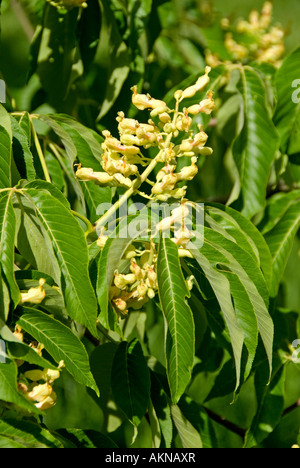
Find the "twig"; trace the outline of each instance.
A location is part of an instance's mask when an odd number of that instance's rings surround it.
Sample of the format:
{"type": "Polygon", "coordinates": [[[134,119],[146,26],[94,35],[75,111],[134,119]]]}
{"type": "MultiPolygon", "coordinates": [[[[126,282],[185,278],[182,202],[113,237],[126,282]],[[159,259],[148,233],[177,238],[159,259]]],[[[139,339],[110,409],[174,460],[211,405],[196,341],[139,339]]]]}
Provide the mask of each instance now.
{"type": "Polygon", "coordinates": [[[246,430],[229,421],[215,413],[211,410],[205,407],[203,407],[207,414],[212,420],[221,425],[232,432],[238,435],[244,440],[244,439],[246,435],[246,430]]]}

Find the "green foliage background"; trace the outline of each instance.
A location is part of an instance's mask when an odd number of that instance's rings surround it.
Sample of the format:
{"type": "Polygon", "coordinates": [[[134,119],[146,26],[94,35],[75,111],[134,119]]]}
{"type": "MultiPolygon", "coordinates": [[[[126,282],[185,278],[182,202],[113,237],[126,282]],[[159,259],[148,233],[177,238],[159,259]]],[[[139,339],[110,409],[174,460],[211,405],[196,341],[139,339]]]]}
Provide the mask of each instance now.
{"type": "MultiPolygon", "coordinates": [[[[37,74],[34,62],[37,58],[36,50],[32,45],[34,33],[42,18],[43,0],[23,0],[20,4],[15,0],[2,0],[1,9],[0,73],[7,85],[9,96],[7,107],[9,111],[14,109],[42,114],[53,113],[64,113],[74,117],[84,125],[100,132],[103,128],[114,129],[116,111],[129,109],[128,89],[142,78],[144,64],[136,50],[137,44],[134,30],[128,41],[131,57],[117,56],[121,68],[116,75],[118,80],[127,66],[131,63],[131,69],[125,82],[120,84],[122,90],[114,96],[104,94],[108,73],[115,68],[115,63],[111,63],[111,70],[105,70],[104,63],[108,56],[106,50],[94,69],[91,65],[92,58],[89,54],[94,54],[92,37],[86,38],[87,31],[83,31],[81,36],[86,72],[82,73],[80,64],[74,69],[80,76],[65,102],[59,93],[66,84],[63,73],[64,59],[61,64],[61,73],[53,90],[53,94],[47,95],[40,85],[38,73],[47,88],[53,76],[46,60],[46,66],[41,58],[37,74]],[[113,97],[113,105],[99,119],[99,111],[107,101],[107,97],[113,97]]],[[[259,403],[255,397],[255,377],[251,376],[242,387],[237,401],[232,404],[232,369],[224,366],[222,374],[219,368],[223,350],[216,343],[208,339],[204,313],[198,299],[193,297],[193,307],[203,315],[204,322],[195,324],[199,329],[199,361],[194,370],[196,376],[181,403],[181,408],[188,420],[206,434],[211,433],[211,423],[219,447],[237,448],[243,446],[243,437],[256,414],[259,403]],[[214,416],[209,424],[201,412],[201,407],[203,403],[214,416]],[[219,379],[220,385],[214,386],[215,379],[219,379]]],[[[160,21],[152,23],[161,25],[161,30],[152,30],[151,18],[146,28],[149,44],[155,47],[145,69],[145,85],[157,99],[163,99],[168,91],[190,76],[202,73],[205,65],[203,57],[203,31],[211,26],[205,15],[198,17],[197,2],[190,0],[174,0],[169,2],[157,1],[160,6],[160,21]]],[[[98,432],[107,421],[107,408],[98,401],[93,391],[78,383],[66,371],[56,384],[57,405],[44,416],[44,422],[49,430],[76,428],[98,432]]],[[[283,391],[278,396],[281,380],[268,401],[270,417],[270,435],[260,443],[261,448],[289,447],[297,441],[300,428],[300,407],[294,407],[300,396],[300,377],[299,366],[287,365],[283,391]],[[276,411],[278,408],[283,415],[280,420],[276,411]]],[[[226,203],[236,180],[230,158],[224,160],[224,153],[236,135],[229,134],[234,125],[229,119],[226,123],[228,127],[219,129],[221,136],[211,132],[210,144],[214,149],[214,156],[204,164],[198,177],[189,187],[189,199],[226,203]]],[[[300,311],[300,236],[296,235],[280,286],[276,313],[274,317],[277,343],[288,337],[291,341],[298,337],[292,336],[300,311]]],[[[298,0],[274,0],[274,19],[286,27],[286,55],[300,45],[300,5],[298,0]]],[[[133,427],[118,408],[112,408],[109,417],[109,433],[113,433],[113,441],[121,447],[129,445],[133,435],[133,427]]],[[[147,318],[148,338],[148,344],[151,354],[160,362],[164,362],[162,345],[163,339],[162,316],[158,319],[155,311],[149,308],[147,318]]],[[[247,17],[251,8],[263,6],[260,0],[243,2],[215,0],[216,18],[227,16],[233,20],[240,16],[247,17]]],[[[133,447],[152,447],[153,435],[148,421],[143,417],[133,447]]],[[[291,188],[298,188],[300,179],[299,166],[292,163],[285,183],[291,188]]],[[[65,47],[72,49],[72,36],[76,22],[71,14],[65,47]]],[[[97,359],[107,359],[108,353],[100,348],[92,355],[91,368],[96,367],[97,359]]],[[[134,320],[139,320],[133,313],[133,324],[128,326],[127,338],[135,338],[134,320]]],[[[107,376],[94,374],[96,383],[105,388],[107,376]]],[[[107,350],[114,356],[115,350],[113,343],[106,343],[107,350]]],[[[83,342],[89,352],[94,348],[84,336],[83,342]]],[[[121,41],[116,40],[114,53],[118,54],[121,41]]],[[[209,34],[212,38],[219,33],[212,28],[209,34]]],[[[75,196],[71,201],[75,210],[77,201],[75,196]]],[[[41,135],[45,127],[39,122],[41,135]]],[[[124,32],[124,25],[120,22],[120,31],[124,32]]],[[[182,444],[177,435],[177,447],[182,444]]],[[[108,370],[113,362],[106,362],[108,370]]],[[[36,35],[34,44],[39,43],[36,35]]],[[[105,32],[109,37],[109,27],[105,32]]]]}

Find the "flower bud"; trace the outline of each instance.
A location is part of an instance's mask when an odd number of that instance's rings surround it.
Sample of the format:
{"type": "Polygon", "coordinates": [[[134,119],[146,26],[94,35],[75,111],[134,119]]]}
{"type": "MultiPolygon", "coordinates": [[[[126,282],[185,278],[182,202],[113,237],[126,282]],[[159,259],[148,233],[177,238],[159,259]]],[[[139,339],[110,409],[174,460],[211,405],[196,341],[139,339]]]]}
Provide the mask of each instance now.
{"type": "Polygon", "coordinates": [[[163,231],[170,230],[174,223],[174,219],[171,215],[171,217],[167,217],[161,220],[156,226],[157,231],[163,231]]]}
{"type": "Polygon", "coordinates": [[[147,294],[148,288],[147,286],[142,280],[138,286],[137,285],[137,290],[138,294],[140,297],[144,297],[147,294]]]}
{"type": "Polygon", "coordinates": [[[227,49],[233,56],[236,60],[243,60],[248,57],[249,53],[247,48],[244,46],[239,44],[232,38],[232,34],[227,32],[225,40],[225,46],[227,49]]]}
{"type": "Polygon", "coordinates": [[[179,259],[180,258],[194,258],[190,251],[181,247],[178,250],[179,259]]]}
{"type": "Polygon", "coordinates": [[[187,186],[183,187],[182,187],[172,190],[170,193],[170,197],[177,199],[181,199],[185,197],[187,188],[187,186]]]}
{"type": "Polygon", "coordinates": [[[259,23],[259,24],[262,29],[266,29],[270,26],[272,19],[273,10],[273,6],[271,2],[267,1],[263,6],[261,16],[259,23]]]}
{"type": "Polygon", "coordinates": [[[191,138],[190,139],[184,140],[182,142],[179,148],[180,151],[183,152],[192,152],[194,148],[193,141],[191,138]]]}
{"type": "Polygon", "coordinates": [[[35,401],[39,403],[43,402],[43,400],[51,395],[53,391],[52,386],[48,383],[44,383],[46,384],[35,385],[29,393],[27,393],[27,398],[31,401],[35,401]]]}
{"type": "Polygon", "coordinates": [[[200,112],[204,113],[208,115],[213,111],[215,107],[215,103],[212,96],[214,95],[210,92],[209,94],[208,92],[208,98],[200,102],[200,112]]]}
{"type": "Polygon", "coordinates": [[[127,306],[127,302],[120,298],[116,298],[118,299],[114,299],[113,302],[118,310],[119,311],[124,314],[126,314],[128,313],[127,306]]]}
{"type": "Polygon", "coordinates": [[[119,112],[116,120],[119,122],[118,129],[121,135],[122,134],[135,134],[137,128],[139,124],[138,120],[125,118],[125,116],[123,112],[119,112]]]}
{"type": "Polygon", "coordinates": [[[189,131],[192,124],[192,118],[188,116],[188,114],[187,110],[185,110],[185,114],[178,119],[176,123],[176,127],[179,131],[183,131],[187,132],[189,131]]]}
{"type": "Polygon", "coordinates": [[[192,115],[197,115],[201,112],[201,108],[200,104],[195,104],[197,105],[193,105],[188,108],[187,107],[187,112],[192,115]]]}
{"type": "Polygon", "coordinates": [[[115,174],[113,177],[113,178],[121,187],[130,188],[132,187],[132,183],[133,183],[130,179],[125,177],[121,174],[115,174]]]}
{"type": "Polygon", "coordinates": [[[135,246],[131,244],[127,249],[124,255],[124,258],[127,259],[133,259],[136,255],[136,250],[135,246]]]}
{"type": "Polygon", "coordinates": [[[42,352],[44,348],[44,345],[40,343],[33,342],[29,345],[38,355],[42,356],[42,352]]]}
{"type": "Polygon", "coordinates": [[[211,67],[207,66],[205,70],[205,74],[199,78],[195,84],[185,89],[182,94],[181,99],[191,98],[195,96],[196,93],[201,91],[206,87],[210,80],[209,76],[208,76],[211,70],[211,67]]]}
{"type": "Polygon", "coordinates": [[[133,91],[132,102],[135,107],[137,107],[138,110],[145,110],[151,108],[150,101],[151,101],[151,97],[150,95],[140,94],[137,91],[137,86],[135,86],[130,89],[133,91]]]}
{"type": "Polygon", "coordinates": [[[180,230],[176,230],[174,234],[174,242],[175,242],[177,246],[186,246],[186,244],[190,242],[190,239],[194,237],[193,233],[186,228],[186,226],[183,226],[180,230]]]}
{"type": "Polygon", "coordinates": [[[191,276],[187,278],[186,282],[188,290],[191,291],[193,287],[195,278],[192,274],[191,276]]]}
{"type": "Polygon", "coordinates": [[[150,103],[152,109],[158,111],[156,115],[157,115],[161,114],[165,112],[169,112],[170,110],[167,105],[164,101],[151,98],[150,103]]]}
{"type": "Polygon", "coordinates": [[[201,147],[203,148],[198,148],[197,153],[202,156],[209,156],[213,154],[213,149],[209,147],[201,147]]]}
{"type": "Polygon", "coordinates": [[[197,92],[201,91],[207,86],[210,81],[209,74],[211,70],[211,67],[207,66],[205,69],[205,74],[198,79],[195,85],[197,92]]]}
{"type": "Polygon", "coordinates": [[[145,271],[138,265],[134,257],[131,261],[130,270],[135,276],[138,281],[142,280],[143,279],[145,275],[145,271]]]}
{"type": "Polygon", "coordinates": [[[79,180],[86,181],[92,181],[100,185],[109,185],[114,182],[114,178],[105,172],[94,172],[92,168],[81,168],[81,167],[77,170],[76,175],[76,176],[79,180]]]}
{"type": "Polygon", "coordinates": [[[171,122],[171,116],[166,112],[162,113],[159,116],[160,121],[165,124],[171,122]]]}
{"type": "Polygon", "coordinates": [[[150,117],[154,117],[158,116],[158,115],[168,111],[169,110],[166,104],[162,101],[162,104],[160,106],[154,107],[150,114],[152,116],[150,117]]]}
{"type": "Polygon", "coordinates": [[[203,147],[206,143],[208,139],[208,135],[203,131],[201,126],[199,126],[200,132],[195,135],[193,142],[194,142],[194,146],[198,148],[201,147],[203,147]]]}
{"type": "Polygon", "coordinates": [[[147,293],[147,294],[149,298],[150,299],[154,299],[155,295],[155,291],[151,288],[148,288],[147,293]]]}
{"type": "Polygon", "coordinates": [[[147,268],[147,276],[146,283],[149,288],[156,289],[157,287],[157,274],[154,270],[154,267],[152,266],[147,268]]]}
{"type": "Polygon", "coordinates": [[[183,91],[181,90],[177,90],[174,94],[175,101],[176,99],[177,101],[181,99],[183,94],[183,91]]]}
{"type": "Polygon", "coordinates": [[[122,144],[126,145],[127,146],[138,145],[140,144],[140,140],[138,137],[131,134],[130,134],[124,133],[126,134],[122,134],[120,138],[122,144]]]}
{"type": "MultiPolygon", "coordinates": [[[[88,6],[87,2],[84,0],[62,0],[63,5],[68,9],[79,8],[77,7],[87,8],[88,6]]],[[[49,1],[51,0],[47,0],[49,1]]]]}
{"type": "Polygon", "coordinates": [[[177,174],[178,180],[179,181],[186,180],[190,181],[194,179],[198,172],[198,168],[194,161],[192,164],[192,165],[182,168],[180,172],[177,174]]]}
{"type": "Polygon", "coordinates": [[[108,239],[108,236],[104,235],[103,233],[98,239],[97,242],[97,246],[102,250],[104,247],[108,239]]]}
{"type": "Polygon", "coordinates": [[[43,286],[46,282],[46,280],[44,279],[40,279],[39,282],[39,287],[35,288],[31,288],[27,293],[22,293],[21,296],[21,304],[23,304],[27,302],[34,304],[39,304],[44,300],[46,296],[46,292],[43,286]]]}
{"type": "Polygon", "coordinates": [[[185,218],[189,216],[190,212],[189,208],[183,203],[178,207],[172,210],[172,217],[174,221],[174,223],[184,225],[185,221],[185,218]]]}
{"type": "Polygon", "coordinates": [[[123,275],[125,274],[117,274],[114,279],[114,283],[116,287],[122,290],[126,289],[127,286],[130,285],[134,284],[136,281],[136,276],[133,274],[123,275]]]}
{"type": "Polygon", "coordinates": [[[24,376],[28,379],[36,382],[40,380],[44,380],[45,382],[52,383],[60,377],[60,371],[58,370],[46,369],[42,370],[36,369],[37,370],[28,371],[24,373],[24,376]]]}
{"type": "Polygon", "coordinates": [[[21,326],[20,328],[17,324],[15,327],[15,331],[14,331],[13,335],[17,338],[22,342],[23,342],[24,336],[22,332],[21,326]]]}
{"type": "Polygon", "coordinates": [[[51,409],[55,404],[57,400],[57,396],[55,392],[53,390],[52,393],[41,402],[35,404],[36,407],[42,411],[49,409],[51,409]]]}

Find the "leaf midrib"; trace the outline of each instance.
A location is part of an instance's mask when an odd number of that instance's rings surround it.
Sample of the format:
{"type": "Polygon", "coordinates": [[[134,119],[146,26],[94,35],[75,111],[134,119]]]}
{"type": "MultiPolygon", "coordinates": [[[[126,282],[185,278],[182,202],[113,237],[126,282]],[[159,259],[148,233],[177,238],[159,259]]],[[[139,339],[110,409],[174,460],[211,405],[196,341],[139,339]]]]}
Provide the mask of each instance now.
{"type": "Polygon", "coordinates": [[[91,325],[90,326],[92,331],[94,329],[94,325],[90,320],[88,315],[86,314],[80,298],[77,292],[77,290],[73,281],[72,276],[69,271],[68,265],[64,258],[63,254],[53,234],[49,224],[36,204],[34,204],[34,205],[46,226],[47,227],[48,235],[51,236],[52,241],[54,242],[58,252],[59,252],[61,259],[62,262],[66,269],[68,273],[68,277],[71,282],[73,292],[75,292],[75,295],[78,301],[78,304],[80,304],[81,311],[86,319],[86,323],[91,325]]]}

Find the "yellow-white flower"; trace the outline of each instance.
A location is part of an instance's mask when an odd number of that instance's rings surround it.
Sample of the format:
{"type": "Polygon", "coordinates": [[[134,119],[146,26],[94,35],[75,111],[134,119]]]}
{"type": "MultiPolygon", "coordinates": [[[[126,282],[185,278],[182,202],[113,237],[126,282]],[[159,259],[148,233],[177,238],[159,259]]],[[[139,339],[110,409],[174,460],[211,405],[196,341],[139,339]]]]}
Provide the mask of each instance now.
{"type": "Polygon", "coordinates": [[[21,293],[21,304],[23,304],[27,302],[30,303],[35,304],[39,304],[44,300],[46,296],[46,292],[44,288],[44,284],[46,283],[46,280],[41,278],[39,281],[39,287],[34,288],[30,288],[27,293],[21,293]]]}

